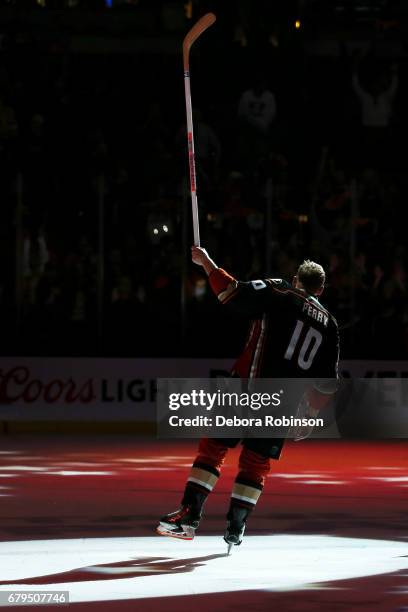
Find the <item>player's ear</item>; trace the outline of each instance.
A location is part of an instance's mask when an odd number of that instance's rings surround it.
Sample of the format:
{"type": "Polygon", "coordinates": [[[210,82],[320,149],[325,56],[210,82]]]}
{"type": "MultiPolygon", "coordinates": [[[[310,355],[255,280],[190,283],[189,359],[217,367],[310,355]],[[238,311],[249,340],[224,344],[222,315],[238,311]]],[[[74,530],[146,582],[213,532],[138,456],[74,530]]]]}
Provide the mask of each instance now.
{"type": "Polygon", "coordinates": [[[322,286],[317,290],[315,294],[316,296],[320,296],[323,293],[324,289],[324,285],[322,286]]]}
{"type": "Polygon", "coordinates": [[[292,286],[296,288],[297,286],[298,280],[297,275],[294,275],[292,281],[292,286]]]}

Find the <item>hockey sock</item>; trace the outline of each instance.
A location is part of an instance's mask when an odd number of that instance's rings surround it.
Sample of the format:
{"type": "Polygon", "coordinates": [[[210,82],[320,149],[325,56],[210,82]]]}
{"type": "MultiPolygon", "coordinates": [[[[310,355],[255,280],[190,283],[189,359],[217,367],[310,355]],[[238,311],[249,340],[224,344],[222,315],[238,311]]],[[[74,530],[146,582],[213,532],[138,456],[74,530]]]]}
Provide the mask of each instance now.
{"type": "Polygon", "coordinates": [[[230,514],[233,508],[237,506],[248,509],[248,513],[253,510],[262,492],[265,478],[269,471],[270,467],[270,459],[244,447],[241,453],[239,461],[239,472],[236,478],[231,495],[230,514]]]}
{"type": "Polygon", "coordinates": [[[192,466],[186,485],[182,501],[182,505],[189,505],[200,513],[205,500],[216,484],[220,475],[220,469],[224,461],[228,448],[217,441],[213,439],[203,438],[200,441],[197,457],[192,466]]]}

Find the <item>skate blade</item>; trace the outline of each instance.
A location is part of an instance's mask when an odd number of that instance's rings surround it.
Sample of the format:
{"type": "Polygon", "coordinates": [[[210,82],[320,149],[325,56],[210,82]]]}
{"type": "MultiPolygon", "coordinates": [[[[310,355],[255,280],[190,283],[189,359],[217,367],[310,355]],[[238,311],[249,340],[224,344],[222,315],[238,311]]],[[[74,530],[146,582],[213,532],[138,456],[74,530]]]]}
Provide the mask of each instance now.
{"type": "Polygon", "coordinates": [[[228,543],[227,554],[227,556],[230,556],[231,554],[231,552],[233,545],[232,543],[228,543]]]}
{"type": "Polygon", "coordinates": [[[185,540],[190,541],[194,539],[194,533],[186,532],[177,532],[169,530],[164,527],[160,525],[156,528],[156,533],[163,536],[170,537],[177,539],[185,540]]]}

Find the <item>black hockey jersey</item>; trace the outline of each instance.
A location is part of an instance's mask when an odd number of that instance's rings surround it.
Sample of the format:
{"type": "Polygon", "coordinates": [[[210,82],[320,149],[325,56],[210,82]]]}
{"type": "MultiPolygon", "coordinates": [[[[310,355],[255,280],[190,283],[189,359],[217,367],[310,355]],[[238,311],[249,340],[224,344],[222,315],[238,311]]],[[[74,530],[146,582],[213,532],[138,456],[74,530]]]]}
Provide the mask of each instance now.
{"type": "Polygon", "coordinates": [[[252,320],[245,348],[232,369],[241,378],[261,377],[266,378],[323,378],[338,379],[339,342],[338,326],[335,319],[320,303],[317,298],[300,289],[296,289],[286,281],[279,279],[267,279],[244,282],[238,281],[219,267],[210,274],[209,281],[220,302],[247,316],[252,320]]]}

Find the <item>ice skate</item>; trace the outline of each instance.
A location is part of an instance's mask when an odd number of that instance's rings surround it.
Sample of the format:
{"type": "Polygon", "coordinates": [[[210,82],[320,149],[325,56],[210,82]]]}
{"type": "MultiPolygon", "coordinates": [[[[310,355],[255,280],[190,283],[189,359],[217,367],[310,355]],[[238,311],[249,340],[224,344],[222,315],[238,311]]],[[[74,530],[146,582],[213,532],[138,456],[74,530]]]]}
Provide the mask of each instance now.
{"type": "Polygon", "coordinates": [[[201,514],[188,505],[186,506],[181,506],[177,511],[168,514],[162,517],[156,530],[156,532],[160,535],[168,536],[185,540],[192,540],[199,525],[201,514]]]}
{"type": "Polygon", "coordinates": [[[228,544],[227,554],[230,555],[232,547],[240,545],[242,542],[246,525],[246,520],[249,514],[249,509],[237,506],[232,506],[227,515],[228,522],[226,531],[224,535],[224,541],[228,544]]]}

